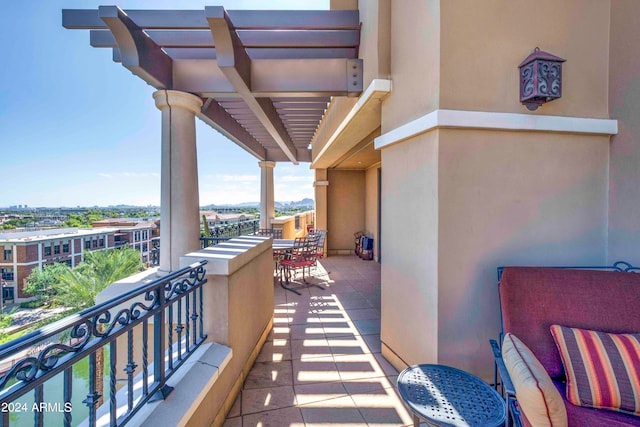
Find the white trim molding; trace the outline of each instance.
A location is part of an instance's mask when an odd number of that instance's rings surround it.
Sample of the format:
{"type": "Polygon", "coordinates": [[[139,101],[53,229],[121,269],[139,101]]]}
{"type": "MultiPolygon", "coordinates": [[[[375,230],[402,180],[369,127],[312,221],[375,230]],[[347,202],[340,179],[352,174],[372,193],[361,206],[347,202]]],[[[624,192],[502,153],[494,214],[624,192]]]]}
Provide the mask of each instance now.
{"type": "Polygon", "coordinates": [[[554,132],[582,134],[609,135],[616,135],[618,131],[618,120],[574,117],[490,112],[452,110],[436,110],[419,118],[398,127],[374,139],[376,149],[381,149],[428,131],[439,128],[487,129],[494,130],[525,131],[554,132]]]}

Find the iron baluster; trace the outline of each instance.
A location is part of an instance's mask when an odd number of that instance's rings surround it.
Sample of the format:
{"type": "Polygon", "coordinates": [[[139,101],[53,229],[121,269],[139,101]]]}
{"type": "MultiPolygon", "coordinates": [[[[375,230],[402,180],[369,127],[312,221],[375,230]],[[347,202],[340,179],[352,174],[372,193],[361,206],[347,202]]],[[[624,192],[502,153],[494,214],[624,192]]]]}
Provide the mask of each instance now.
{"type": "Polygon", "coordinates": [[[37,405],[38,409],[34,411],[34,426],[43,427],[44,423],[44,411],[40,406],[44,400],[44,395],[43,397],[44,391],[42,384],[35,388],[34,397],[34,404],[37,405]]]}
{"type": "Polygon", "coordinates": [[[199,334],[200,340],[203,340],[204,336],[203,317],[204,319],[203,298],[203,289],[201,286],[198,291],[199,293],[199,305],[200,303],[199,310],[199,334]]]}
{"type": "Polygon", "coordinates": [[[96,424],[96,406],[101,396],[96,389],[96,354],[94,349],[89,356],[89,392],[86,397],[82,402],[89,408],[89,426],[94,427],[96,424]]]}
{"type": "Polygon", "coordinates": [[[133,353],[134,349],[133,340],[133,330],[129,330],[127,338],[127,346],[128,362],[124,370],[127,375],[127,382],[128,390],[127,394],[128,398],[128,411],[131,411],[133,407],[134,374],[137,366],[133,359],[133,353]]]}
{"type": "Polygon", "coordinates": [[[148,321],[144,319],[143,326],[142,349],[143,378],[143,396],[147,396],[149,391],[148,390],[148,321]]]}
{"type": "Polygon", "coordinates": [[[197,324],[196,322],[198,317],[197,310],[197,296],[196,292],[192,292],[192,300],[193,312],[191,316],[192,324],[192,344],[195,346],[197,342],[197,324]]]}
{"type": "Polygon", "coordinates": [[[72,398],[73,372],[73,367],[71,366],[64,370],[63,383],[63,390],[64,412],[64,418],[63,422],[65,427],[71,427],[72,420],[71,403],[72,398]]]}
{"type": "MultiPolygon", "coordinates": [[[[150,401],[161,400],[165,399],[169,394],[173,388],[166,385],[164,357],[166,349],[165,332],[163,327],[165,323],[165,310],[163,309],[166,305],[165,290],[165,283],[161,283],[156,289],[158,303],[161,309],[154,315],[154,368],[154,382],[156,386],[156,391],[150,401]]],[[[171,329],[169,326],[169,339],[171,339],[171,329]]],[[[171,364],[171,352],[169,352],[169,359],[171,364]]],[[[169,312],[171,309],[171,305],[169,305],[169,312]]]]}
{"type": "Polygon", "coordinates": [[[178,310],[177,317],[177,322],[175,330],[176,332],[177,338],[176,338],[178,353],[177,359],[180,360],[182,359],[181,353],[182,335],[183,326],[182,325],[183,318],[182,317],[182,298],[178,298],[177,303],[178,310]]]}
{"type": "MultiPolygon", "coordinates": [[[[173,303],[168,306],[168,314],[169,318],[168,329],[168,367],[170,371],[173,371],[173,303]]],[[[154,359],[154,361],[156,360],[158,359],[154,359]]]]}
{"type": "Polygon", "coordinates": [[[110,343],[110,389],[110,426],[117,426],[117,410],[116,385],[117,377],[116,379],[117,367],[117,346],[116,339],[110,343]]]}
{"type": "Polygon", "coordinates": [[[185,352],[189,354],[190,344],[190,311],[189,296],[187,293],[184,297],[185,305],[185,352]]]}

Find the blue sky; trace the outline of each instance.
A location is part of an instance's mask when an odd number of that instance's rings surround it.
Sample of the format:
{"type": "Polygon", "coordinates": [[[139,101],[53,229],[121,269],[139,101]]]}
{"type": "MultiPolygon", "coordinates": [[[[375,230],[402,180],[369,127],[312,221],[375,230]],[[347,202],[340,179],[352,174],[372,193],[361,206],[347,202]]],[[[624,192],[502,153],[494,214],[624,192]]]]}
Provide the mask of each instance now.
{"type": "MultiPolygon", "coordinates": [[[[194,0],[124,0],[113,2],[85,0],[23,0],[4,3],[0,21],[0,34],[3,44],[0,74],[0,207],[15,205],[42,206],[103,206],[119,204],[160,205],[160,112],[155,106],[152,96],[154,89],[111,59],[111,50],[92,48],[89,44],[89,30],[67,30],[62,27],[61,10],[65,8],[94,9],[103,4],[115,4],[124,9],[203,9],[205,5],[222,5],[229,9],[327,9],[329,0],[285,0],[279,1],[235,0],[211,2],[194,0]]],[[[200,121],[196,119],[200,197],[201,205],[259,201],[259,169],[256,159],[200,121]]],[[[288,201],[313,196],[313,174],[307,163],[278,163],[274,172],[276,201],[288,201]]]]}

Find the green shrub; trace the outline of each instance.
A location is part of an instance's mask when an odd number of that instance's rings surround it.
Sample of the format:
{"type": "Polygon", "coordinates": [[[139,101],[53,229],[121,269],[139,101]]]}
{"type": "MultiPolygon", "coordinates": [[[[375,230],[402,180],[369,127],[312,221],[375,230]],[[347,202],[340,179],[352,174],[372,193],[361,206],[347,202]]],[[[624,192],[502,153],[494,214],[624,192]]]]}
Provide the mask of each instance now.
{"type": "Polygon", "coordinates": [[[45,301],[38,299],[36,300],[28,301],[20,303],[20,308],[31,309],[33,309],[41,307],[45,305],[45,301]]]}

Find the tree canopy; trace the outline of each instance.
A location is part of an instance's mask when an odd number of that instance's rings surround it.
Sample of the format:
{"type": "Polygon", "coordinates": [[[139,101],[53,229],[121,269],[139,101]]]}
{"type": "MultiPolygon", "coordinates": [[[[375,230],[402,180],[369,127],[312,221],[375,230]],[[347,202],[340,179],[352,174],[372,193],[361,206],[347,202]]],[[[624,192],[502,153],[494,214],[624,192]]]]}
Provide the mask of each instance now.
{"type": "Polygon", "coordinates": [[[117,249],[89,252],[85,254],[85,260],[73,269],[62,263],[47,265],[42,271],[34,270],[27,280],[28,284],[26,291],[31,294],[41,296],[56,305],[79,309],[94,305],[97,294],[111,284],[117,281],[143,270],[139,251],[126,247],[117,249]]]}

